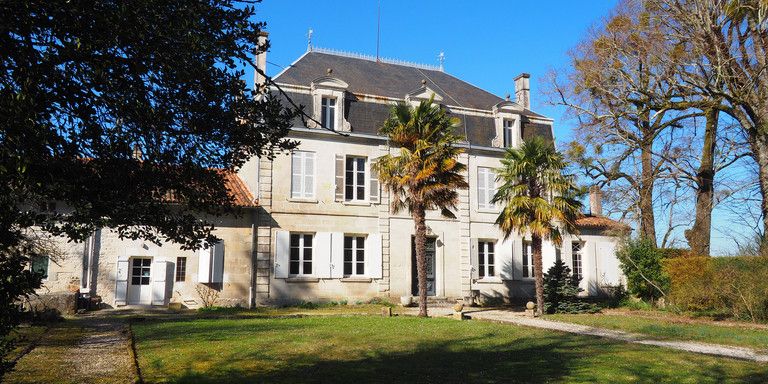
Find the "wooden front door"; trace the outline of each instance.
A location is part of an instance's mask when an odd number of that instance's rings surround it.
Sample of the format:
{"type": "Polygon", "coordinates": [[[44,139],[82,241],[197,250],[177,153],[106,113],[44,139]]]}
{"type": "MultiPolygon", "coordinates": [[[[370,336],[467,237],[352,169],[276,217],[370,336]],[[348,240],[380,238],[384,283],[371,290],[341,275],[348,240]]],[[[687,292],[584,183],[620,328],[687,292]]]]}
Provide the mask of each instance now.
{"type": "Polygon", "coordinates": [[[128,291],[128,300],[127,304],[143,304],[147,305],[151,304],[151,269],[152,259],[147,257],[136,257],[131,259],[130,266],[130,273],[128,291]]]}
{"type": "MultiPolygon", "coordinates": [[[[436,281],[435,266],[436,244],[436,238],[428,237],[426,240],[426,247],[427,291],[427,296],[435,296],[436,294],[435,279],[436,281]]],[[[418,279],[415,244],[415,238],[412,237],[412,245],[411,249],[412,253],[412,295],[418,296],[418,279]]]]}

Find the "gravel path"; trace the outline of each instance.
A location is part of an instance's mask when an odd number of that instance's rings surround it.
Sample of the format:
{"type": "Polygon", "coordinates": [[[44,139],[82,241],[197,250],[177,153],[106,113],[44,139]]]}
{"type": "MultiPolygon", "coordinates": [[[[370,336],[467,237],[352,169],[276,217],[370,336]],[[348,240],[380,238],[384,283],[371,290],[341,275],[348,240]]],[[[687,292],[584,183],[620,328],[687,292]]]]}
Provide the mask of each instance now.
{"type": "Polygon", "coordinates": [[[749,348],[729,346],[687,341],[666,341],[653,339],[643,335],[629,333],[621,331],[598,328],[582,325],[527,317],[518,312],[497,310],[470,312],[466,315],[472,319],[494,321],[546,329],[583,335],[601,337],[633,343],[671,348],[691,352],[760,362],[764,363],[768,362],[768,354],[764,354],[749,348]]]}

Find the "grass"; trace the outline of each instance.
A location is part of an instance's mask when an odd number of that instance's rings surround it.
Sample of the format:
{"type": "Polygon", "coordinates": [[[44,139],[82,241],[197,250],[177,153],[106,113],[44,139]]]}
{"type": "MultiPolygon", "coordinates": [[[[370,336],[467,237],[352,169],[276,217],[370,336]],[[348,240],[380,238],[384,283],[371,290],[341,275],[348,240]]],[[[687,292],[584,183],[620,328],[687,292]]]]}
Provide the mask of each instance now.
{"type": "Polygon", "coordinates": [[[186,383],[251,382],[387,382],[648,382],[714,383],[725,382],[768,382],[768,366],[759,364],[687,353],[671,350],[495,323],[471,321],[464,322],[441,318],[423,319],[410,317],[334,316],[329,317],[200,319],[156,320],[148,319],[133,326],[139,363],[146,382],[186,383]]]}
{"type": "Polygon", "coordinates": [[[545,316],[547,319],[568,322],[641,334],[654,338],[666,340],[688,340],[729,345],[749,347],[764,350],[768,349],[768,330],[746,326],[728,326],[685,321],[687,319],[677,316],[666,316],[650,317],[641,315],[623,314],[591,314],[577,315],[557,314],[545,316]]]}

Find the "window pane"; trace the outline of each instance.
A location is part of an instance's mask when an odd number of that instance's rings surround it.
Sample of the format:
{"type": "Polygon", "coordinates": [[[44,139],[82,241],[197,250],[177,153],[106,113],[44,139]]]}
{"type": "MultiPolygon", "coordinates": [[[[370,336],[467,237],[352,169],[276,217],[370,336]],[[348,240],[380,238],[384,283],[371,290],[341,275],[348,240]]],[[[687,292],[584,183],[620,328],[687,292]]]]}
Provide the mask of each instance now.
{"type": "Polygon", "coordinates": [[[488,276],[495,276],[495,272],[494,267],[493,265],[489,265],[488,268],[488,276]]]}
{"type": "Polygon", "coordinates": [[[336,104],[336,99],[334,98],[330,98],[328,99],[329,103],[329,106],[335,106],[336,104]]]}
{"type": "Polygon", "coordinates": [[[297,261],[291,261],[290,264],[290,269],[289,273],[293,275],[295,275],[299,274],[299,264],[301,264],[297,261]]]}
{"type": "Polygon", "coordinates": [[[364,260],[364,249],[359,249],[357,250],[356,261],[361,262],[365,261],[364,260]]]}
{"type": "Polygon", "coordinates": [[[299,259],[299,248],[297,247],[291,247],[290,252],[290,259],[288,260],[294,261],[298,261],[299,259]]]}
{"type": "Polygon", "coordinates": [[[312,260],[312,248],[304,248],[304,258],[302,258],[306,261],[308,260],[312,260]]]}
{"type": "Polygon", "coordinates": [[[356,274],[361,275],[365,274],[364,273],[364,263],[357,263],[357,265],[356,274]]]}
{"type": "Polygon", "coordinates": [[[151,259],[143,259],[143,266],[148,267],[151,265],[151,259]]]}
{"type": "Polygon", "coordinates": [[[344,265],[344,270],[343,274],[347,276],[352,274],[352,263],[351,261],[349,262],[345,262],[344,265]]]}
{"type": "Polygon", "coordinates": [[[349,236],[345,236],[344,239],[344,248],[350,249],[351,247],[352,249],[353,237],[349,236]]]}
{"type": "Polygon", "coordinates": [[[142,277],[141,280],[141,285],[149,285],[150,281],[150,278],[148,277],[142,277]]]}
{"type": "Polygon", "coordinates": [[[352,253],[353,253],[352,249],[345,249],[344,252],[344,261],[347,262],[352,262],[352,253]]]}
{"type": "Polygon", "coordinates": [[[298,247],[299,245],[299,240],[301,235],[295,234],[291,234],[290,237],[290,246],[293,247],[298,247]]]}
{"type": "Polygon", "coordinates": [[[313,236],[309,234],[305,234],[307,235],[304,235],[304,247],[307,248],[311,248],[312,246],[313,236]]]}
{"type": "Polygon", "coordinates": [[[133,285],[140,285],[140,281],[141,277],[137,275],[136,276],[132,276],[131,283],[133,285]]]}
{"type": "Polygon", "coordinates": [[[141,265],[141,259],[133,259],[132,265],[135,267],[140,267],[141,265]]]}
{"type": "Polygon", "coordinates": [[[303,264],[303,274],[312,274],[312,265],[311,261],[305,261],[303,264]]]}

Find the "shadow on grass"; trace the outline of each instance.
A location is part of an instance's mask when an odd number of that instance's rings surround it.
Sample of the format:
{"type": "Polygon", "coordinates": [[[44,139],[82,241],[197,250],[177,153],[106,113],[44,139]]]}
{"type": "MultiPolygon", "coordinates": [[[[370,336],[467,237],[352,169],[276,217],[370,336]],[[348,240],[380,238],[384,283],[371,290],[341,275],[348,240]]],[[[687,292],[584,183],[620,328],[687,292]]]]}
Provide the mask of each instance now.
{"type": "Polygon", "coordinates": [[[654,383],[686,381],[700,383],[745,382],[768,383],[768,368],[759,373],[747,373],[740,377],[731,377],[721,366],[699,367],[694,373],[664,370],[664,362],[602,362],[599,367],[592,367],[590,359],[595,351],[605,352],[600,356],[609,359],[610,349],[617,345],[615,341],[578,337],[563,337],[559,335],[526,338],[510,345],[497,345],[491,348],[477,347],[496,335],[492,333],[473,338],[460,338],[447,342],[421,342],[407,352],[390,352],[368,351],[367,356],[356,359],[330,359],[318,354],[293,354],[286,357],[283,366],[267,364],[264,370],[248,371],[238,368],[243,360],[262,359],[277,363],[264,355],[264,351],[254,351],[220,363],[204,372],[198,372],[188,369],[179,376],[164,378],[163,382],[178,383],[373,383],[485,383],[530,382],[631,382],[654,383]]]}

